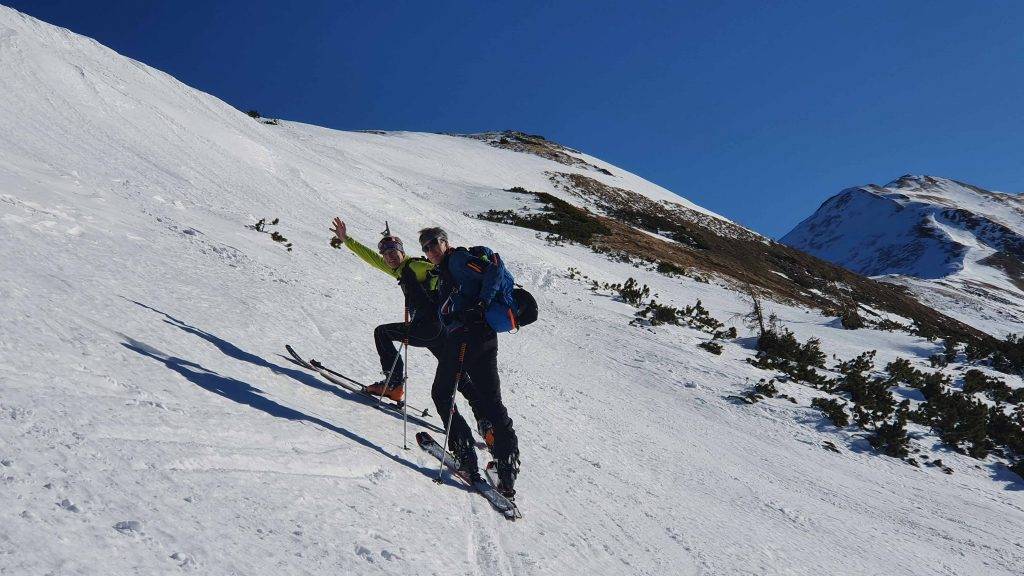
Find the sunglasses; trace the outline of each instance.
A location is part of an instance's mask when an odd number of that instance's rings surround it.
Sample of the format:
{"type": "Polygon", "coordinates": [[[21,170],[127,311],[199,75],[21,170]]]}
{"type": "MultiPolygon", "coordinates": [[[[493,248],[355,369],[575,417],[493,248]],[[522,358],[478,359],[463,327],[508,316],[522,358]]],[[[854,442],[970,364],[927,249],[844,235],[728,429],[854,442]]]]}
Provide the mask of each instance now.
{"type": "Polygon", "coordinates": [[[435,238],[422,245],[422,249],[425,254],[436,248],[439,247],[440,238],[435,238]]]}

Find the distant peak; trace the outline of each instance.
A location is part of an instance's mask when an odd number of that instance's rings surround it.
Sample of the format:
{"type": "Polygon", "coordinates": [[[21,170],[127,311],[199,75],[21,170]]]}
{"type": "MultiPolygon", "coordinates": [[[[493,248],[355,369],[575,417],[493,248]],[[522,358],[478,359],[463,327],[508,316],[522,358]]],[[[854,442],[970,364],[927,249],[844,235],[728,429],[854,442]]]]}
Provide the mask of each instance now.
{"type": "Polygon", "coordinates": [[[950,179],[926,175],[905,174],[885,185],[885,188],[910,189],[928,189],[942,186],[945,184],[957,183],[950,179]]]}

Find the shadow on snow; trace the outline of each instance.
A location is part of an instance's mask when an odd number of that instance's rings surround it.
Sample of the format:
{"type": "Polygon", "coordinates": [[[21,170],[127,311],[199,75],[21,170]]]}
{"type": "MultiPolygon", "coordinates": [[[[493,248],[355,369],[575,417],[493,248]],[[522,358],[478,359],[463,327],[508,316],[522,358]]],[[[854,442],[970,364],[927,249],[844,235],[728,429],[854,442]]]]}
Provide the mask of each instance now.
{"type": "MultiPolygon", "coordinates": [[[[152,347],[122,334],[126,341],[120,344],[127,349],[159,362],[201,388],[233,401],[264,412],[272,416],[289,420],[308,422],[347,438],[425,476],[433,477],[436,469],[423,467],[389,452],[366,439],[348,430],[279,403],[264,396],[263,391],[241,380],[223,376],[194,362],[167,355],[152,347]]],[[[273,364],[258,356],[245,351],[222,339],[185,323],[167,314],[140,303],[131,301],[139,306],[163,315],[167,323],[209,341],[227,356],[269,369],[276,373],[286,375],[302,383],[320,390],[331,392],[340,397],[376,407],[373,400],[332,386],[307,373],[273,364]]],[[[453,480],[449,474],[445,478],[446,484],[467,491],[471,489],[453,480]]],[[[396,415],[381,409],[381,412],[396,417],[396,415]]]]}
{"type": "MultiPolygon", "coordinates": [[[[274,373],[284,375],[298,382],[319,390],[331,393],[345,400],[356,402],[375,409],[389,417],[401,420],[400,414],[380,407],[376,399],[332,385],[303,370],[283,366],[270,362],[259,356],[241,349],[229,342],[212,334],[193,326],[162,311],[136,301],[125,298],[130,302],[164,317],[164,322],[174,327],[203,339],[210,343],[226,356],[261,367],[269,369],[274,373]]],[[[410,415],[410,423],[418,421],[410,415]]],[[[430,427],[436,432],[437,427],[430,427]]],[[[426,424],[420,421],[420,425],[426,424]]]]}

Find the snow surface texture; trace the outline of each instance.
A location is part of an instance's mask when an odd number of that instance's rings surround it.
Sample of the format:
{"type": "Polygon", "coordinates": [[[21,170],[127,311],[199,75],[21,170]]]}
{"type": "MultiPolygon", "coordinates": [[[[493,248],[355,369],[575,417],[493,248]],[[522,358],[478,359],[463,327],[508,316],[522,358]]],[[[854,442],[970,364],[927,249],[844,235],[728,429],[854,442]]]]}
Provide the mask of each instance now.
{"type": "MultiPolygon", "coordinates": [[[[708,336],[690,329],[630,327],[633,309],[564,276],[570,265],[606,282],[637,276],[675,306],[702,300],[716,316],[733,324],[750,308],[740,295],[713,284],[664,277],[570,246],[549,246],[529,231],[468,218],[462,213],[509,207],[508,186],[554,192],[544,171],[572,169],[537,157],[495,149],[472,139],[413,133],[345,133],[299,124],[263,125],[216,99],[70,32],[0,7],[0,264],[0,335],[0,573],[7,574],[646,574],[1020,574],[1024,568],[1024,493],[1000,467],[927,446],[956,472],[951,476],[875,455],[855,432],[836,430],[808,405],[812,390],[781,383],[801,404],[770,400],[749,407],[726,400],[767,374],[741,362],[752,355],[749,338],[727,343],[722,357],[695,347],[708,336]],[[456,483],[432,484],[433,458],[402,446],[402,423],[288,363],[280,354],[286,342],[344,372],[369,379],[379,371],[370,333],[375,324],[401,318],[401,296],[391,280],[327,243],[330,217],[344,216],[354,237],[372,243],[385,217],[411,247],[416,229],[431,224],[448,227],[456,244],[487,244],[503,254],[517,277],[539,300],[542,318],[516,335],[502,335],[499,360],[504,396],[520,436],[524,466],[518,487],[525,520],[511,524],[456,483]],[[244,226],[275,216],[293,251],[244,226]],[[840,455],[820,448],[825,439],[838,443],[840,455]]],[[[814,334],[843,359],[877,347],[879,362],[933,354],[939,345],[903,334],[840,330],[836,321],[805,310],[771,306],[802,339],[814,334]]],[[[422,350],[410,351],[410,403],[427,405],[434,360],[422,350]]],[[[647,193],[658,188],[611,165],[609,182],[647,193]]]]}
{"type": "Polygon", "coordinates": [[[948,179],[926,176],[905,176],[883,187],[872,185],[847,189],[829,199],[813,214],[780,240],[784,243],[857,272],[889,282],[905,285],[924,303],[967,324],[998,337],[1024,331],[1024,293],[1018,271],[1024,267],[1024,199],[1016,195],[989,191],[948,179]],[[1008,274],[1004,266],[994,266],[993,255],[1005,255],[1015,266],[1014,274],[1008,274]]]}

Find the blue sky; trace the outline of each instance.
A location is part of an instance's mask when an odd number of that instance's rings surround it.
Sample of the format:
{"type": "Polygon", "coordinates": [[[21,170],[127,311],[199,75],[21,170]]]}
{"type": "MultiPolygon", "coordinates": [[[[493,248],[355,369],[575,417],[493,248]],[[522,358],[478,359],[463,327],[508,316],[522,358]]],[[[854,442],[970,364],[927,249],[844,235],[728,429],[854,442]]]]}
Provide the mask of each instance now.
{"type": "Polygon", "coordinates": [[[93,38],[126,55],[163,70],[242,109],[256,109],[265,115],[337,128],[462,132],[515,129],[538,134],[610,161],[766,235],[780,237],[841,188],[867,183],[883,184],[907,172],[945,176],[1004,192],[1024,192],[1024,4],[1016,2],[599,2],[354,2],[332,1],[108,2],[0,0],[29,14],[93,38]]]}

